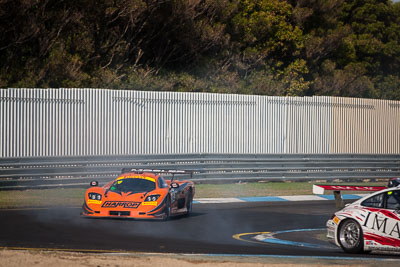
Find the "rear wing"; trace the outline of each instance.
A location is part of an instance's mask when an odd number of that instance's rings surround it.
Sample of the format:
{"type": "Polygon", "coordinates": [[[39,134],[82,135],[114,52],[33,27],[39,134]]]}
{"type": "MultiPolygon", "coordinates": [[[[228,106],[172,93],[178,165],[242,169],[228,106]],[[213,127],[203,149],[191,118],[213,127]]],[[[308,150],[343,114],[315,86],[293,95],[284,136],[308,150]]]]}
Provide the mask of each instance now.
{"type": "Polygon", "coordinates": [[[176,174],[190,174],[190,178],[192,178],[193,172],[194,171],[182,170],[172,170],[154,169],[145,169],[127,168],[123,168],[121,172],[121,174],[131,172],[140,173],[149,172],[147,173],[162,174],[160,173],[172,174],[172,178],[171,181],[173,181],[176,174]]]}
{"type": "Polygon", "coordinates": [[[327,191],[369,191],[373,192],[382,190],[388,188],[384,186],[362,186],[336,185],[326,185],[314,184],[313,187],[313,194],[324,194],[326,190],[327,191]]]}
{"type": "Polygon", "coordinates": [[[358,185],[360,186],[352,185],[326,185],[314,184],[313,187],[313,194],[322,195],[327,191],[333,191],[333,194],[335,199],[335,203],[336,207],[338,210],[343,208],[344,207],[344,203],[341,195],[341,191],[369,191],[373,192],[378,191],[385,189],[387,189],[387,187],[383,186],[368,186],[358,185]]]}

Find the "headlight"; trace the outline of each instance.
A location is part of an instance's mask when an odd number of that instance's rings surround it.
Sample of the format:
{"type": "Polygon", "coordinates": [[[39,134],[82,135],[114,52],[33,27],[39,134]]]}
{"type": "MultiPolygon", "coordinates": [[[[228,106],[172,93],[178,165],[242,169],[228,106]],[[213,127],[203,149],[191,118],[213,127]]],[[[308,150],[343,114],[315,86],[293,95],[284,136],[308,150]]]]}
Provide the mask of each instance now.
{"type": "Polygon", "coordinates": [[[94,200],[100,200],[102,199],[102,195],[97,193],[88,193],[88,198],[94,200]]]}
{"type": "Polygon", "coordinates": [[[145,199],[145,202],[150,202],[157,201],[160,196],[161,195],[149,195],[151,196],[147,196],[145,199]]]}

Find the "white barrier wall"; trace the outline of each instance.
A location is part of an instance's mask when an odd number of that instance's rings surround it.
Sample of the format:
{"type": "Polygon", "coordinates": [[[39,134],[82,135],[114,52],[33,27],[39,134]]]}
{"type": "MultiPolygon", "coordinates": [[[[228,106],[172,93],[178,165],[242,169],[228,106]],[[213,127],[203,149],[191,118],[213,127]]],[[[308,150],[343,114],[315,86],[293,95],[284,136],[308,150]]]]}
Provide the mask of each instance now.
{"type": "Polygon", "coordinates": [[[280,97],[199,93],[153,92],[95,89],[0,89],[0,157],[47,156],[65,156],[132,154],[211,153],[400,153],[400,101],[324,97],[280,97]]]}

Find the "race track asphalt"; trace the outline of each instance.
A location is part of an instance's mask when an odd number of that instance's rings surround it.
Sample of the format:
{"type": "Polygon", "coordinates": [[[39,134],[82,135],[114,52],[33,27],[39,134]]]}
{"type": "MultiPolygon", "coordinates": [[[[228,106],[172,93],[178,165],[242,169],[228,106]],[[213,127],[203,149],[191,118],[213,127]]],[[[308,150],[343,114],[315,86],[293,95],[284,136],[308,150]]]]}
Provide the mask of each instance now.
{"type": "MultiPolygon", "coordinates": [[[[80,216],[80,207],[66,207],[34,209],[0,209],[0,247],[46,248],[67,250],[90,251],[153,252],[213,254],[290,255],[315,256],[354,257],[315,236],[323,236],[326,222],[335,211],[335,205],[333,201],[308,201],[304,202],[255,202],[220,204],[194,204],[193,213],[190,217],[180,217],[165,221],[146,221],[119,219],[88,219],[80,216]],[[252,238],[256,232],[278,232],[283,231],[280,235],[275,235],[281,239],[316,245],[311,247],[298,245],[261,242],[257,242],[252,238]],[[309,229],[306,231],[293,231],[300,229],[309,229]],[[232,236],[240,236],[241,241],[232,236]]],[[[372,255],[362,255],[362,257],[379,257],[400,259],[397,255],[377,254],[372,255]]]]}

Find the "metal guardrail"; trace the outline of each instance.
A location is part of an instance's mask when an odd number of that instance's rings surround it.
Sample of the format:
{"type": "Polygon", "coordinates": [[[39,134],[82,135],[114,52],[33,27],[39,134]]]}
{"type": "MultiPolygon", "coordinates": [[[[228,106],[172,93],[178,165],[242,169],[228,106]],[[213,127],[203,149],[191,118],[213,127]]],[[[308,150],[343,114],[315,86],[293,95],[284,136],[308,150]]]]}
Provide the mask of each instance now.
{"type": "MultiPolygon", "coordinates": [[[[149,169],[167,169],[188,170],[193,172],[192,180],[198,183],[221,183],[239,181],[266,181],[329,180],[339,179],[343,180],[374,179],[400,177],[400,154],[171,154],[167,155],[128,155],[106,156],[71,157],[0,158],[0,190],[7,190],[37,188],[66,187],[86,187],[91,180],[98,180],[101,185],[120,175],[122,169],[126,167],[149,169]]],[[[176,178],[189,178],[177,175],[176,178]]]]}

